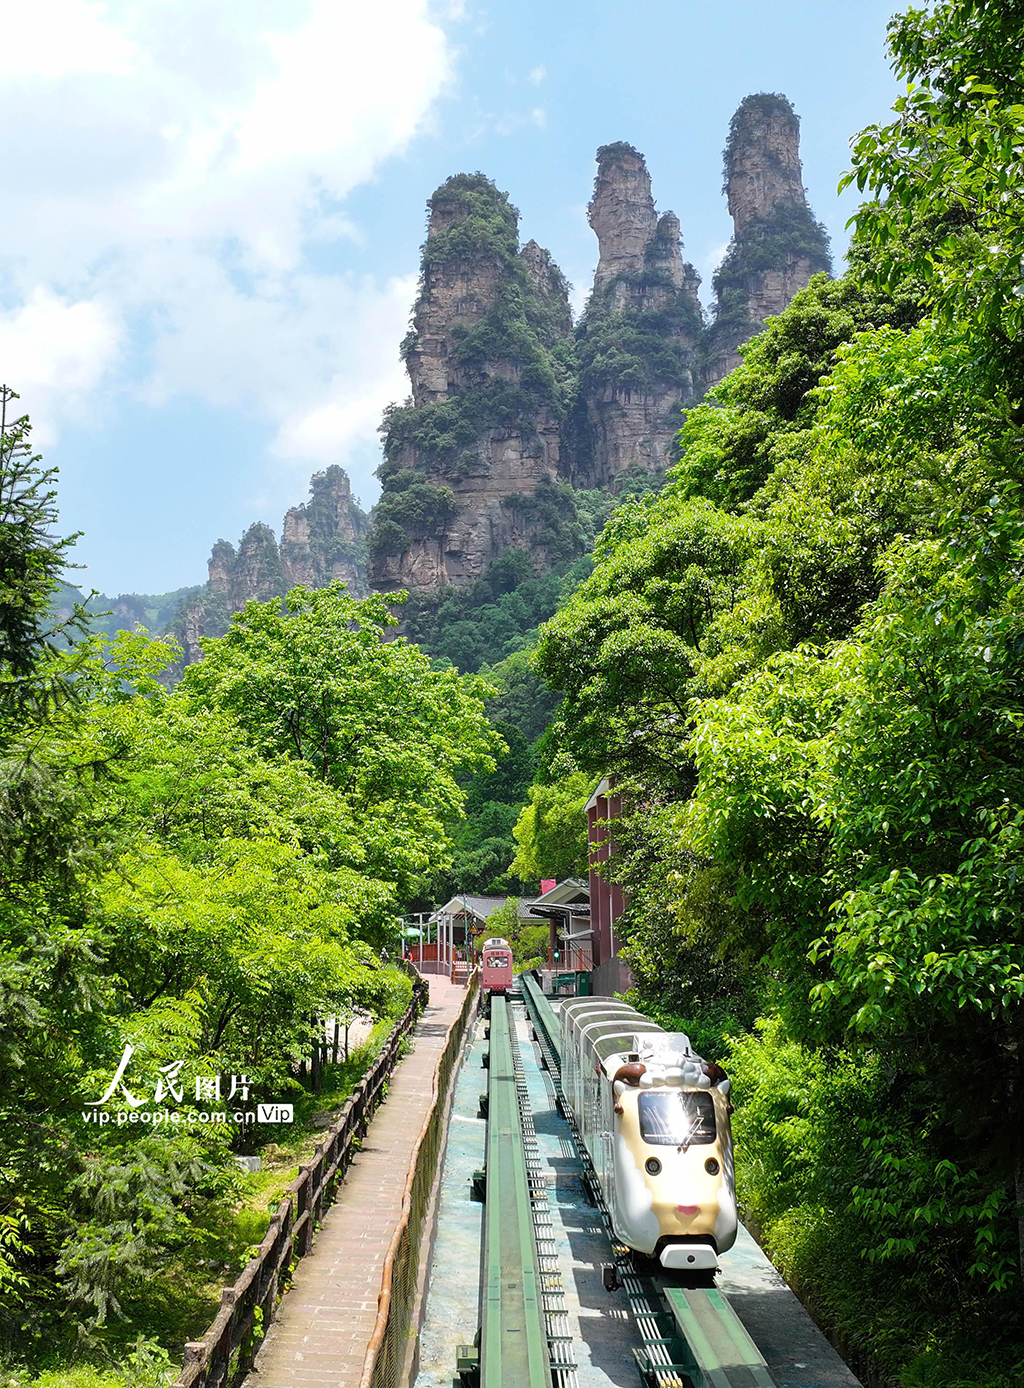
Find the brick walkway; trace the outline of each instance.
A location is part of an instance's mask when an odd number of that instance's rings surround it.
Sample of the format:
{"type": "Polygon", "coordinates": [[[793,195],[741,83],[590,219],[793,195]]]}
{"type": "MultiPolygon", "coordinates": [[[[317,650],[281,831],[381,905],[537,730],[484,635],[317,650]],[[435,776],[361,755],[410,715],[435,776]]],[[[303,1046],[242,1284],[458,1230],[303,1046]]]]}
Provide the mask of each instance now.
{"type": "Polygon", "coordinates": [[[284,1297],[245,1388],[356,1388],[362,1371],[366,1348],[376,1320],[384,1259],[398,1221],[413,1148],[429,1108],[435,1071],[447,1034],[465,999],[465,990],[440,977],[429,977],[430,1001],[413,1034],[414,1047],[394,1071],[387,1097],[372,1120],[362,1148],[354,1159],[309,1253],[296,1266],[293,1283],[284,1297]]]}

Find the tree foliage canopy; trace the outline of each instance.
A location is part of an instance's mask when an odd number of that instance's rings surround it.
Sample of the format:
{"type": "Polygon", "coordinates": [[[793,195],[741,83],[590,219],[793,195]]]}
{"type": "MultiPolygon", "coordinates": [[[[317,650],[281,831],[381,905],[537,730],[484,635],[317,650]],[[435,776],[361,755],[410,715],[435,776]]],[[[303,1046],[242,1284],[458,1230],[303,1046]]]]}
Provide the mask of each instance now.
{"type": "MultiPolygon", "coordinates": [[[[142,632],[84,639],[59,652],[44,636],[42,592],[57,563],[39,498],[39,476],[18,467],[2,480],[10,524],[22,526],[24,563],[9,579],[8,666],[22,692],[0,710],[0,1120],[4,1130],[0,1208],[0,1348],[71,1350],[77,1326],[98,1345],[145,1301],[176,1296],[175,1277],[202,1258],[238,1189],[233,1153],[271,1135],[232,1125],[117,1125],[117,1111],[139,1102],[148,1116],[170,1065],[182,1115],[198,1107],[197,1080],[206,1075],[246,1076],[256,1099],[288,1099],[302,1092],[296,1074],[328,1017],[358,1006],[379,1014],[405,1002],[410,982],[379,958],[381,947],[398,948],[398,911],[410,891],[448,863],[465,799],[461,776],[491,767],[501,742],[484,717],[484,682],[433,668],[418,648],[385,639],[392,620],[380,600],[357,603],[339,586],[248,606],[172,691],[162,681],[178,650],[142,632]],[[125,1055],[124,1086],[98,1105],[125,1055]]],[[[209,1107],[223,1110],[227,1089],[209,1107]]]]}

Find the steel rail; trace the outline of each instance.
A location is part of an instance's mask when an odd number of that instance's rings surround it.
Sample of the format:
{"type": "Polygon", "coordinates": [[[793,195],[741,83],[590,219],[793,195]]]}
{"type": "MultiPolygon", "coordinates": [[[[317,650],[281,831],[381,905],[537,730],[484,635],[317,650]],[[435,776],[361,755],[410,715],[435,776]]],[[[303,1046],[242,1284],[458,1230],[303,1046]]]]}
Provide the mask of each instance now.
{"type": "Polygon", "coordinates": [[[546,1041],[548,1051],[560,1069],[561,1058],[560,1045],[560,1026],[558,1018],[547,997],[531,973],[524,973],[518,977],[536,1034],[539,1030],[544,1034],[542,1039],[538,1034],[538,1040],[546,1041]]]}
{"type": "Polygon", "coordinates": [[[579,1388],[578,1369],[574,1353],[555,1234],[548,1195],[548,1182],[536,1134],[528,1086],[514,1022],[510,1019],[510,1035],[520,1112],[520,1125],[530,1186],[532,1214],[551,1372],[555,1388],[579,1388]]]}

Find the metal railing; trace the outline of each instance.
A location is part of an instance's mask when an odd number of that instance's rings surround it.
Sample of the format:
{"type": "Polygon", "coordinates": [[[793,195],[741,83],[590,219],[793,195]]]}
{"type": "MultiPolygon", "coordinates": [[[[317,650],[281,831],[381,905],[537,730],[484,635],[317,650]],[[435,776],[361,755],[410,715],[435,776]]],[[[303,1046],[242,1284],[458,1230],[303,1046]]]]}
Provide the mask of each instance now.
{"type": "Polygon", "coordinates": [[[459,1014],[448,1033],[435,1074],[432,1102],[416,1144],[404,1195],[401,1216],[386,1255],[376,1323],[367,1350],[358,1388],[398,1388],[404,1381],[408,1357],[415,1332],[413,1317],[417,1299],[422,1244],[436,1172],[445,1141],[447,1098],[461,1053],[464,1037],[475,1010],[479,977],[475,971],[468,980],[466,996],[459,1014]]]}
{"type": "Polygon", "coordinates": [[[430,997],[427,982],[415,977],[411,1002],[389,1035],[365,1076],[358,1082],[336,1121],[317,1145],[311,1163],[302,1166],[273,1217],[258,1250],[232,1287],[222,1289],[220,1309],[202,1339],[185,1343],[183,1367],[172,1388],[232,1388],[250,1371],[292,1267],[309,1250],[313,1233],[356,1151],[396,1064],[404,1038],[411,1032],[430,997]]]}

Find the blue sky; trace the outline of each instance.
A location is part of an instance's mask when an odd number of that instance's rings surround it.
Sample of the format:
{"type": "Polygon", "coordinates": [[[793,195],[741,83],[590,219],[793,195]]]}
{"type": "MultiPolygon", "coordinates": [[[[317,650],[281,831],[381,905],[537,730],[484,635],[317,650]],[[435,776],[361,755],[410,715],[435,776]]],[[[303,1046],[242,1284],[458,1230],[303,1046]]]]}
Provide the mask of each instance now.
{"type": "Polygon", "coordinates": [[[678,213],[686,252],[704,278],[704,297],[731,230],[721,189],[721,153],[731,113],[746,93],[784,91],[801,117],[805,184],[841,258],[853,196],[835,196],[852,133],[886,115],[897,89],[883,52],[891,3],[727,0],[375,0],[32,0],[0,0],[5,45],[18,56],[0,83],[0,117],[20,138],[5,150],[6,213],[0,224],[0,377],[20,391],[47,461],[59,465],[63,526],[81,531],[79,581],[107,592],[158,592],[203,579],[211,544],[263,519],[278,529],[283,509],[304,499],[311,471],[339,461],[367,506],[376,498],[377,424],[383,404],[407,393],[397,354],[414,293],[426,198],[449,173],[481,170],[509,192],[522,214],[521,231],[549,248],[583,301],[596,260],[596,241],[585,220],[597,145],[624,138],[645,153],[659,209],[678,213]]]}

